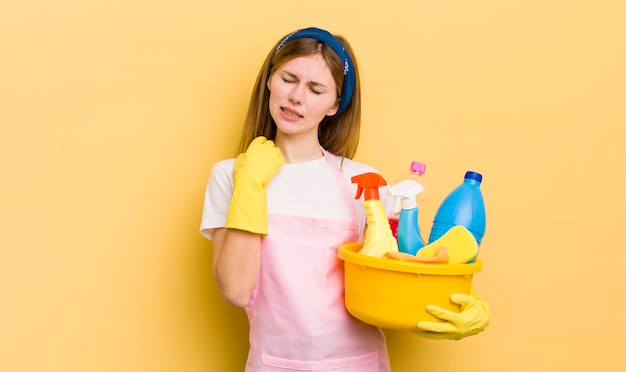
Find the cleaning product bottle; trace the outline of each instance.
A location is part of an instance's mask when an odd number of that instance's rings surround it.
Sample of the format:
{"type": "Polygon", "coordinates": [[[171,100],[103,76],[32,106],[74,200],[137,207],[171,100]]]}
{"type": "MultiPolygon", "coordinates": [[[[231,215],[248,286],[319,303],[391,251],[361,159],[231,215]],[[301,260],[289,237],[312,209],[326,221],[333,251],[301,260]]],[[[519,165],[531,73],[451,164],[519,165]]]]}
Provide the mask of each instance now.
{"type": "Polygon", "coordinates": [[[410,172],[412,175],[411,179],[415,180],[421,185],[423,189],[419,195],[418,199],[424,199],[427,195],[429,190],[423,176],[426,170],[426,164],[417,161],[413,161],[410,166],[410,172]]]}
{"type": "Polygon", "coordinates": [[[425,245],[419,229],[418,212],[418,207],[416,201],[416,196],[423,191],[423,187],[416,181],[412,180],[404,180],[388,188],[389,194],[394,197],[400,198],[401,204],[401,209],[398,222],[397,236],[398,240],[398,251],[416,256],[417,251],[425,245]]]}
{"type": "Polygon", "coordinates": [[[367,222],[367,227],[365,233],[365,240],[362,249],[358,252],[371,256],[381,257],[388,252],[398,252],[398,247],[397,242],[392,233],[383,203],[379,198],[379,187],[388,184],[380,174],[369,172],[352,177],[352,183],[357,183],[358,187],[355,199],[359,199],[362,193],[364,196],[364,204],[367,222]]]}
{"type": "Polygon", "coordinates": [[[486,227],[486,215],[483,195],[480,187],[482,180],[482,175],[476,172],[471,171],[467,171],[464,178],[464,182],[453,190],[444,200],[436,212],[428,241],[431,243],[438,239],[450,229],[457,225],[463,226],[469,230],[475,238],[478,245],[480,246],[486,227]]]}
{"type": "MultiPolygon", "coordinates": [[[[422,200],[427,192],[427,188],[424,181],[423,177],[422,177],[426,170],[426,166],[424,163],[413,161],[410,166],[411,177],[408,179],[412,179],[416,181],[422,186],[422,190],[417,198],[422,200]]],[[[394,236],[398,240],[398,230],[399,218],[402,207],[401,206],[401,199],[397,198],[394,198],[393,213],[389,218],[389,222],[394,236]]]]}

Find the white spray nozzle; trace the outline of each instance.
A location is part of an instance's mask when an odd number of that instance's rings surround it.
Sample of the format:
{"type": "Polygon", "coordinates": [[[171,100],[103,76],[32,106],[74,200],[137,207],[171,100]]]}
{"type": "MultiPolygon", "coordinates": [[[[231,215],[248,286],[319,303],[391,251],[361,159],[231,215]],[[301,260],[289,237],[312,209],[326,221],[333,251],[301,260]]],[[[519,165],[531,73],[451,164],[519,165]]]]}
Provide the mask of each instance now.
{"type": "Polygon", "coordinates": [[[423,191],[423,187],[416,181],[412,180],[403,180],[398,183],[393,185],[388,188],[388,192],[390,196],[395,197],[399,197],[401,200],[402,209],[408,210],[417,207],[416,197],[419,193],[423,191]]]}

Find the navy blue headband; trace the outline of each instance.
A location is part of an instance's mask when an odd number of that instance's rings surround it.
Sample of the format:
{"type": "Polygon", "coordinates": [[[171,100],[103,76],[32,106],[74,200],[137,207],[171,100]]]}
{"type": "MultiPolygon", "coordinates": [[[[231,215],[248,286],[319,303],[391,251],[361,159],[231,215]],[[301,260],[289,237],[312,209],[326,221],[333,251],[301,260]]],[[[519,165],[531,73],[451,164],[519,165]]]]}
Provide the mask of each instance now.
{"type": "Polygon", "coordinates": [[[299,30],[287,36],[279,43],[274,52],[275,53],[283,47],[285,43],[292,40],[304,38],[312,38],[320,41],[331,47],[343,62],[344,72],[344,81],[341,94],[340,103],[337,114],[341,113],[347,106],[352,98],[355,82],[355,74],[353,62],[348,52],[337,38],[327,31],[313,27],[303,29],[299,30]]]}

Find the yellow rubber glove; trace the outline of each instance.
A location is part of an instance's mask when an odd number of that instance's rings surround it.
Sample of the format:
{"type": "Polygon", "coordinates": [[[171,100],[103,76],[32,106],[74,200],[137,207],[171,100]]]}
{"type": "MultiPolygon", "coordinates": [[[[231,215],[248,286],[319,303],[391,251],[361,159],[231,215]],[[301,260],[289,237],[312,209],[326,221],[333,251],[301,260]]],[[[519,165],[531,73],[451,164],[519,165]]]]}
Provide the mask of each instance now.
{"type": "Polygon", "coordinates": [[[415,332],[420,336],[433,339],[444,339],[459,340],[465,337],[477,334],[485,329],[489,323],[489,315],[490,311],[487,303],[472,291],[470,295],[460,294],[451,294],[451,301],[457,304],[461,305],[461,311],[458,313],[432,305],[427,306],[427,311],[434,316],[447,322],[434,322],[420,321],[417,325],[417,327],[428,332],[415,332]]]}
{"type": "Polygon", "coordinates": [[[268,225],[266,186],[284,163],[284,159],[281,154],[279,149],[275,147],[273,142],[268,140],[261,135],[253,140],[246,151],[237,157],[234,167],[234,188],[226,223],[226,228],[243,230],[262,235],[267,235],[268,225]]]}

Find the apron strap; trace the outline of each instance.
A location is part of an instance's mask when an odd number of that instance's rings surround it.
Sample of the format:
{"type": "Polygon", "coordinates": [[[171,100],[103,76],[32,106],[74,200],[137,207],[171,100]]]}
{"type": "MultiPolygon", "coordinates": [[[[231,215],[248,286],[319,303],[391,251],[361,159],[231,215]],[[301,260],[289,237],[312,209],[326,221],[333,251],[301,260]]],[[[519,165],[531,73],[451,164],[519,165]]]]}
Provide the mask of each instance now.
{"type": "Polygon", "coordinates": [[[329,154],[325,149],[321,148],[323,154],[325,158],[330,165],[334,172],[340,187],[349,209],[352,219],[353,226],[355,234],[354,240],[358,239],[360,233],[358,227],[358,221],[356,211],[354,204],[354,198],[347,182],[346,181],[344,176],[338,165],[334,163],[329,154]]]}

